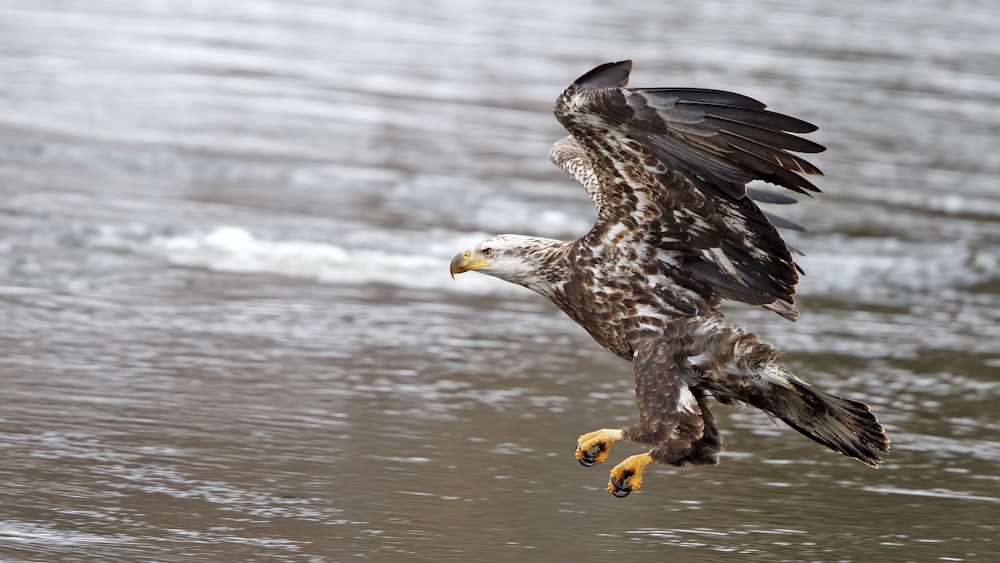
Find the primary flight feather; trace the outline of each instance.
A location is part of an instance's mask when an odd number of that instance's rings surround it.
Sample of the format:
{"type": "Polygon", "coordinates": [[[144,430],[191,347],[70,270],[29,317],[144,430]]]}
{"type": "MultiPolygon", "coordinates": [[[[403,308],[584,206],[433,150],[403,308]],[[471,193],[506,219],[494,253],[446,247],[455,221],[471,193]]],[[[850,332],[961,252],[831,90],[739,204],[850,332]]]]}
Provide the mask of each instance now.
{"type": "Polygon", "coordinates": [[[602,64],[574,81],[556,100],[553,113],[570,134],[554,144],[548,156],[586,189],[597,210],[597,220],[589,232],[574,242],[518,235],[499,235],[457,255],[451,262],[451,275],[473,270],[527,287],[551,300],[604,347],[632,363],[639,414],[637,422],[625,428],[597,430],[580,436],[575,457],[587,467],[604,462],[614,441],[627,440],[650,446],[648,453],[631,456],[612,469],[608,489],[619,497],[639,488],[644,468],[653,461],[676,465],[717,464],[723,441],[709,408],[710,397],[725,404],[749,404],[771,414],[814,441],[875,467],[890,443],[866,404],[820,392],[779,364],[777,348],[727,321],[719,308],[723,299],[763,306],[793,321],[799,316],[793,301],[799,270],[776,227],[801,229],[797,224],[761,210],[756,202],[787,204],[796,200],[783,194],[746,186],[756,179],[800,193],[820,192],[803,174],[820,175],[820,170],[795,153],[818,153],[825,148],[792,133],[812,133],[817,127],[801,120],[766,110],[764,103],[736,93],[692,88],[626,88],[632,61],[602,64]]]}

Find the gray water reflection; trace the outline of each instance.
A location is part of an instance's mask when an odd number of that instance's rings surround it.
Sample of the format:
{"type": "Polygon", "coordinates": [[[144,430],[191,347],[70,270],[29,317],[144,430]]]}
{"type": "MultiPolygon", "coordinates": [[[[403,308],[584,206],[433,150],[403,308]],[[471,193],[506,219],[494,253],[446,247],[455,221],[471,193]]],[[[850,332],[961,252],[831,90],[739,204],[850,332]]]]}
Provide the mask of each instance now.
{"type": "Polygon", "coordinates": [[[997,416],[1000,322],[1000,161],[994,149],[1000,126],[1000,12],[993,2],[798,3],[705,1],[692,5],[504,2],[158,2],[6,0],[0,11],[0,559],[41,561],[73,559],[342,560],[351,557],[426,559],[593,559],[841,561],[993,560],[1000,517],[1000,420],[997,416]],[[634,410],[627,366],[597,348],[581,330],[530,294],[483,279],[449,280],[444,266],[454,251],[494,231],[579,236],[594,215],[589,202],[543,156],[561,132],[548,110],[567,82],[596,63],[628,57],[637,60],[633,82],[737,89],[820,125],[824,196],[787,210],[810,230],[793,241],[805,251],[801,322],[794,326],[767,312],[734,308],[732,316],[785,348],[792,369],[828,389],[870,401],[892,434],[894,450],[878,473],[822,450],[755,411],[718,409],[728,448],[721,466],[703,470],[652,469],[642,491],[621,502],[604,492],[605,468],[583,470],[571,456],[576,436],[595,427],[630,423],[634,410]]]}

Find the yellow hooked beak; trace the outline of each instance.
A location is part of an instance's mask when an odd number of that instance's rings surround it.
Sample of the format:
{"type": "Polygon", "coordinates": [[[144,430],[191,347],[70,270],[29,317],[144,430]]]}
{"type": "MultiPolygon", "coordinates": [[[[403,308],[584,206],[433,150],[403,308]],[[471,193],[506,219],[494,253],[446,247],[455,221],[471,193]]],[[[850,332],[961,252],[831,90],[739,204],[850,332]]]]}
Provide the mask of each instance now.
{"type": "Polygon", "coordinates": [[[491,266],[491,264],[482,253],[475,250],[469,250],[456,255],[452,260],[450,264],[450,272],[453,279],[456,274],[491,266]]]}

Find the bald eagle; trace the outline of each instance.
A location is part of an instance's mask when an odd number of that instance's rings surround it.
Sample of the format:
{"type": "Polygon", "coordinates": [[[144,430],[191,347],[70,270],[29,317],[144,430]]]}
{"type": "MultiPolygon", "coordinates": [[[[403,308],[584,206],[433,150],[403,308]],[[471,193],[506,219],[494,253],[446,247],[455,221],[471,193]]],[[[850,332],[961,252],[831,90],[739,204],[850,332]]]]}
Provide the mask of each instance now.
{"type": "Polygon", "coordinates": [[[601,64],[572,83],[555,101],[554,115],[570,134],[552,146],[549,158],[585,188],[597,211],[597,222],[580,240],[565,241],[510,234],[499,235],[453,257],[451,274],[475,271],[529,288],[550,300],[586,330],[600,345],[632,364],[639,420],[626,428],[603,429],[581,435],[575,457],[587,468],[605,461],[614,442],[625,440],[649,446],[648,452],[629,457],[612,469],[607,489],[620,498],[641,487],[643,469],[654,461],[677,466],[717,464],[723,441],[709,407],[710,397],[724,404],[750,404],[828,448],[876,468],[889,448],[888,438],[866,404],[828,394],[799,379],[778,361],[778,349],[750,332],[728,323],[719,307],[724,299],[762,306],[794,322],[799,316],[793,298],[800,271],[776,227],[801,228],[796,224],[761,210],[756,202],[784,204],[797,201],[788,195],[746,186],[757,179],[803,194],[821,191],[799,173],[819,175],[821,170],[794,153],[819,153],[826,148],[790,133],[810,133],[817,127],[798,119],[766,110],[763,102],[725,91],[685,88],[627,88],[631,60],[601,64]]]}

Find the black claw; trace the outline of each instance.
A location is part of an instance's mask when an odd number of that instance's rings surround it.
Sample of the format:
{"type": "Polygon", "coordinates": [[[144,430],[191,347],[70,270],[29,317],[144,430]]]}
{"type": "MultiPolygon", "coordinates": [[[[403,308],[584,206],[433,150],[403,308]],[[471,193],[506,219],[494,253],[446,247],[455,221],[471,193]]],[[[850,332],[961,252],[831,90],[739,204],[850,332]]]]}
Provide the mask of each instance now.
{"type": "Polygon", "coordinates": [[[612,493],[612,495],[618,498],[625,498],[634,490],[631,486],[625,484],[631,476],[631,474],[629,474],[624,477],[623,481],[619,481],[613,474],[610,478],[610,481],[615,489],[612,493]]]}
{"type": "Polygon", "coordinates": [[[604,450],[603,445],[598,445],[583,453],[583,457],[578,460],[582,466],[587,467],[591,467],[596,466],[598,462],[594,456],[604,450]]]}

